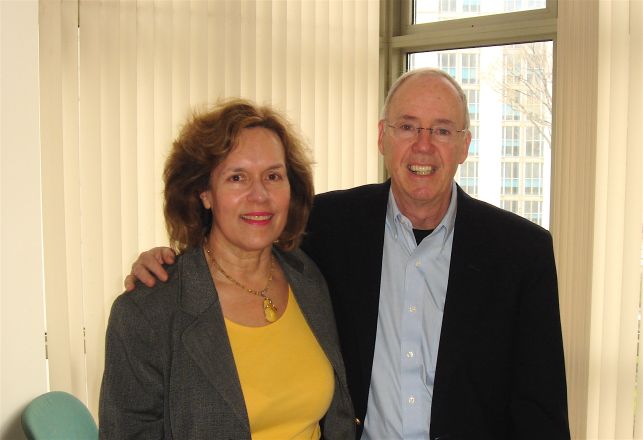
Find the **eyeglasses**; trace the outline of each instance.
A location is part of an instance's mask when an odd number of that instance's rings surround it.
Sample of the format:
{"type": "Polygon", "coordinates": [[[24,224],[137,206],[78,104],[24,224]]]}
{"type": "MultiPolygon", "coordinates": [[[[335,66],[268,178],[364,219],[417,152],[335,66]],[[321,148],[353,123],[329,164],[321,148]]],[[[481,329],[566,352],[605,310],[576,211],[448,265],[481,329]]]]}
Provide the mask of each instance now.
{"type": "Polygon", "coordinates": [[[425,130],[429,132],[435,141],[440,143],[447,144],[454,143],[457,133],[463,133],[467,131],[467,129],[457,130],[444,126],[426,127],[420,127],[410,123],[406,122],[395,125],[387,123],[387,126],[393,129],[394,136],[399,140],[406,141],[415,141],[419,135],[421,130],[425,130]]]}

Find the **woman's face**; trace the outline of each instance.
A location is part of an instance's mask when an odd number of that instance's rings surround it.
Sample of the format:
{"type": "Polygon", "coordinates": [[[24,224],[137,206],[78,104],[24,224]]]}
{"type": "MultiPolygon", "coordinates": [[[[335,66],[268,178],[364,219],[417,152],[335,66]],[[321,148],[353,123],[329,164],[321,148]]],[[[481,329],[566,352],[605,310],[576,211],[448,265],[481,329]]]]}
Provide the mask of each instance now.
{"type": "Polygon", "coordinates": [[[213,222],[210,239],[220,245],[231,246],[238,251],[247,252],[260,251],[270,246],[281,234],[287,222],[290,197],[290,186],[287,175],[284,147],[279,137],[271,130],[260,127],[242,129],[236,144],[226,158],[211,172],[209,189],[200,194],[205,208],[212,210],[213,222]]]}

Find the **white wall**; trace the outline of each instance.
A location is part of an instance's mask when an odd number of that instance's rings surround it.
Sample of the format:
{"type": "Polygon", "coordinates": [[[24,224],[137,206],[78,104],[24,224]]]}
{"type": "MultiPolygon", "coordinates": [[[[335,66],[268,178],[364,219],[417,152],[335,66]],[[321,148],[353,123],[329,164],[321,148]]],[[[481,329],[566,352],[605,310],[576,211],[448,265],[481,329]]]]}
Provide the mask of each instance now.
{"type": "Polygon", "coordinates": [[[47,385],[44,351],[44,327],[41,194],[40,177],[39,102],[38,71],[38,4],[36,0],[0,0],[0,250],[0,439],[23,439],[19,418],[21,411],[32,398],[46,391],[47,385]]]}

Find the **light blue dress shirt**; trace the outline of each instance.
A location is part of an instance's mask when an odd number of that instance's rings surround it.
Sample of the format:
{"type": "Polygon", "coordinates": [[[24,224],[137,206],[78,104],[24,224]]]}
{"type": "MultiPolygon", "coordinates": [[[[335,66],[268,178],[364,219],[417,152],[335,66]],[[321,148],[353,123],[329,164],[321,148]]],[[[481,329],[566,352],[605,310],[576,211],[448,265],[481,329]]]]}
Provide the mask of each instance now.
{"type": "Polygon", "coordinates": [[[365,425],[362,440],[429,439],[429,432],[434,380],[443,313],[446,295],[457,204],[457,190],[454,182],[449,207],[445,215],[433,232],[416,245],[412,223],[399,210],[392,193],[389,193],[385,230],[377,330],[371,379],[365,425]]]}

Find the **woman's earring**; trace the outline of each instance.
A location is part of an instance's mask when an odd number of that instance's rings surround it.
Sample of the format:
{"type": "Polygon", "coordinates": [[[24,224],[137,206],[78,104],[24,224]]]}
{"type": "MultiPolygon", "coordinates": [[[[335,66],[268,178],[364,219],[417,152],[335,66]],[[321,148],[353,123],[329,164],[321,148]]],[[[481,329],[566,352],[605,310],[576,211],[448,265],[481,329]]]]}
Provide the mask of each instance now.
{"type": "Polygon", "coordinates": [[[210,209],[210,205],[206,195],[205,193],[201,193],[200,196],[202,203],[205,209],[210,209]]]}

